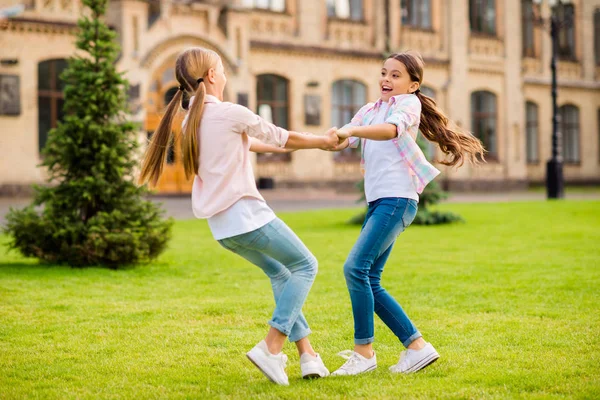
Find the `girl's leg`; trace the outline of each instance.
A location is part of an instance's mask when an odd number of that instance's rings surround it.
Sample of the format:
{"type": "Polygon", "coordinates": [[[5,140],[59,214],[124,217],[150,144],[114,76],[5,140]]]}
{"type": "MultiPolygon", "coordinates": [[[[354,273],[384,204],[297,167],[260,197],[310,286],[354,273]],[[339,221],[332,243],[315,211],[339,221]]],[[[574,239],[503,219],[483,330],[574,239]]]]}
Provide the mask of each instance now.
{"type": "MultiPolygon", "coordinates": [[[[263,270],[270,280],[276,304],[279,300],[282,291],[285,284],[291,275],[290,271],[282,264],[276,260],[258,251],[241,247],[237,247],[226,240],[220,242],[223,247],[239,255],[263,270]]],[[[302,349],[310,354],[315,354],[307,338],[311,331],[304,316],[301,311],[298,317],[290,332],[290,341],[295,342],[299,350],[302,349]]],[[[271,352],[275,354],[280,352],[287,336],[274,328],[271,328],[265,340],[271,352]]]]}
{"type": "Polygon", "coordinates": [[[374,298],[375,312],[380,318],[392,331],[399,339],[404,346],[410,348],[418,350],[426,344],[421,337],[422,336],[399,304],[381,285],[381,276],[386,262],[392,250],[394,242],[388,248],[374,263],[369,273],[369,278],[372,291],[374,298]]]}
{"type": "Polygon", "coordinates": [[[416,208],[413,200],[398,198],[385,198],[375,201],[370,205],[368,214],[358,239],[350,253],[344,267],[344,272],[349,290],[352,304],[355,326],[355,351],[363,356],[368,358],[372,356],[372,343],[374,339],[374,320],[375,300],[371,284],[370,273],[375,261],[381,257],[404,229],[403,217],[408,216],[408,208],[416,208]]]}
{"type": "MultiPolygon", "coordinates": [[[[290,336],[290,341],[298,341],[308,335],[310,331],[304,317],[300,319],[302,307],[314,280],[317,270],[317,262],[315,258],[297,236],[281,220],[277,219],[258,230],[231,238],[220,241],[223,246],[233,251],[262,268],[271,279],[276,301],[276,306],[272,319],[268,322],[277,332],[271,330],[267,338],[271,341],[270,351],[275,354],[281,351],[286,336],[290,336]]],[[[300,345],[306,347],[306,341],[300,345]]]]}

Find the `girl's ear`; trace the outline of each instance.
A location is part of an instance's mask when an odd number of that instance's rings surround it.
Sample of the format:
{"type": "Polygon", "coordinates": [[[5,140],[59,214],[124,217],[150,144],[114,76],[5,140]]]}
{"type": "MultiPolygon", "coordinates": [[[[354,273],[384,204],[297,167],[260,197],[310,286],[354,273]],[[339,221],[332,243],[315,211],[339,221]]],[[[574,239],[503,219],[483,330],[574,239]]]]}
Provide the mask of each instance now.
{"type": "Polygon", "coordinates": [[[409,88],[410,93],[413,93],[420,88],[420,84],[417,82],[412,82],[409,88]]]}
{"type": "Polygon", "coordinates": [[[207,77],[210,83],[213,84],[216,82],[216,72],[215,68],[210,68],[207,73],[207,77]]]}

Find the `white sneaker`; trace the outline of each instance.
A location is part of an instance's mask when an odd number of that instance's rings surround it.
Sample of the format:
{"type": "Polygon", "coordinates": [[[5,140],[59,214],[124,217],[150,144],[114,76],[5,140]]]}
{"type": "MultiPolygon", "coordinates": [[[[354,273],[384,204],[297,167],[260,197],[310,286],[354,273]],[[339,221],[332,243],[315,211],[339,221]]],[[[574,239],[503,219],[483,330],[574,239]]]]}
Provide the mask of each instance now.
{"type": "Polygon", "coordinates": [[[440,356],[433,346],[429,342],[422,349],[416,350],[408,349],[402,352],[398,363],[390,367],[390,371],[397,373],[402,373],[407,374],[415,372],[424,368],[436,361],[440,356]]]}
{"type": "Polygon", "coordinates": [[[263,340],[247,353],[248,359],[256,365],[263,374],[273,382],[282,385],[289,385],[288,377],[285,371],[287,360],[287,356],[282,352],[277,355],[274,355],[269,352],[266,342],[263,340]]]}
{"type": "Polygon", "coordinates": [[[376,369],[377,365],[376,356],[374,351],[373,357],[368,359],[359,354],[355,352],[350,350],[346,350],[337,354],[348,360],[340,367],[340,368],[332,373],[332,376],[342,376],[355,375],[371,371],[376,369]]]}
{"type": "Polygon", "coordinates": [[[324,364],[319,354],[313,356],[305,352],[300,358],[300,362],[302,375],[303,379],[319,378],[328,376],[330,373],[324,364]]]}

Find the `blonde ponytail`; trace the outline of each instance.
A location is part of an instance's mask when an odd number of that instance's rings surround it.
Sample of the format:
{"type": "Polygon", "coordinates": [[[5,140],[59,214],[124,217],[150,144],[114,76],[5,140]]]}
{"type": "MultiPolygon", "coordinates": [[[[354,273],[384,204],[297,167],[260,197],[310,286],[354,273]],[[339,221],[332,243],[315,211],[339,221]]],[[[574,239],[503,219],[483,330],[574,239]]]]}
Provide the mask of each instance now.
{"type": "Polygon", "coordinates": [[[172,126],[173,120],[179,108],[183,92],[179,89],[169,103],[164,114],[151,138],[143,159],[141,171],[138,183],[143,184],[149,181],[153,187],[156,185],[163,171],[163,167],[172,135],[172,126]]]}
{"type": "Polygon", "coordinates": [[[204,101],[206,93],[206,87],[201,78],[196,89],[193,101],[190,105],[187,121],[183,128],[183,139],[181,143],[181,147],[183,159],[184,168],[186,179],[189,179],[196,174],[199,168],[199,140],[198,135],[200,123],[202,117],[204,106],[204,101]]]}
{"type": "Polygon", "coordinates": [[[206,94],[206,87],[204,83],[204,79],[209,70],[218,66],[221,61],[217,53],[211,50],[195,47],[184,51],[177,58],[175,68],[175,76],[180,85],[178,91],[168,105],[165,113],[152,137],[144,156],[138,183],[143,184],[149,181],[152,185],[156,185],[162,173],[168,146],[171,140],[173,120],[182,101],[184,90],[187,94],[194,93],[194,99],[189,106],[187,119],[183,127],[183,138],[181,145],[185,175],[188,180],[198,172],[199,166],[199,129],[204,107],[204,102],[206,94]]]}

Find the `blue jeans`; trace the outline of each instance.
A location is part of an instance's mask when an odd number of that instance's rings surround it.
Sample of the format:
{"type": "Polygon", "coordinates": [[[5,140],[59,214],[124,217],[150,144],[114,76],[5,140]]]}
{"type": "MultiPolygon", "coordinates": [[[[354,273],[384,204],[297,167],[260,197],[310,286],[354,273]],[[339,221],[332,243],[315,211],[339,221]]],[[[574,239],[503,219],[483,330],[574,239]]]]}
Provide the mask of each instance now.
{"type": "Polygon", "coordinates": [[[406,347],[413,341],[422,336],[410,320],[400,305],[380,284],[382,272],[396,239],[412,222],[416,215],[418,206],[415,200],[403,198],[382,198],[368,204],[368,211],[361,232],[344,265],[344,273],[349,291],[353,310],[355,334],[355,344],[368,344],[374,342],[374,312],[378,315],[406,347]]]}
{"type": "Polygon", "coordinates": [[[220,244],[226,249],[235,253],[261,268],[270,279],[275,299],[276,306],[269,325],[288,336],[290,341],[295,342],[309,335],[311,331],[301,310],[315,278],[318,268],[317,260],[290,228],[281,219],[277,218],[259,229],[243,234],[219,240],[220,244]]]}

